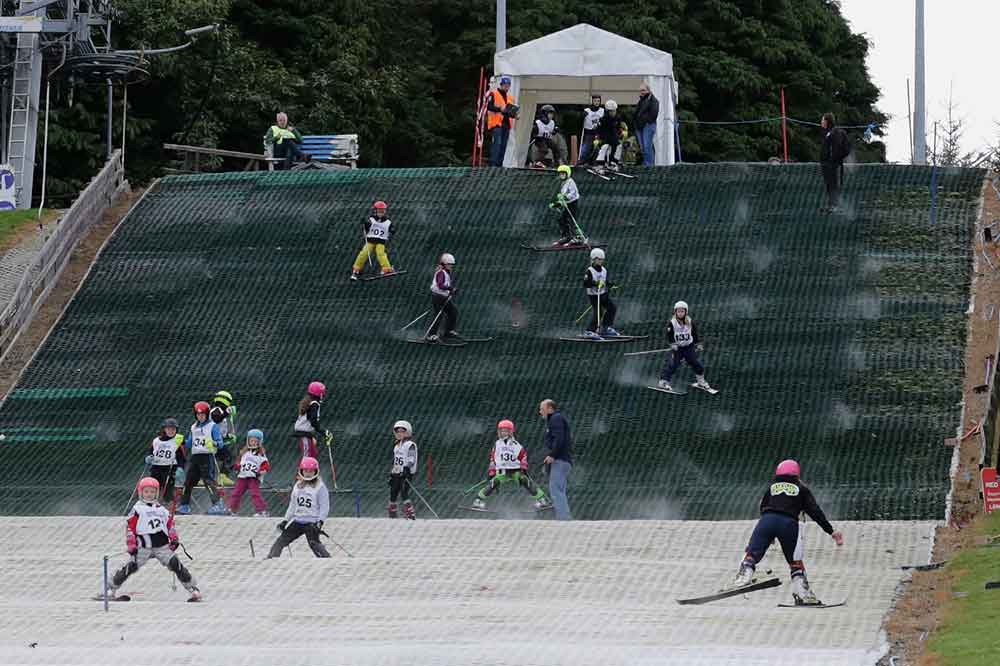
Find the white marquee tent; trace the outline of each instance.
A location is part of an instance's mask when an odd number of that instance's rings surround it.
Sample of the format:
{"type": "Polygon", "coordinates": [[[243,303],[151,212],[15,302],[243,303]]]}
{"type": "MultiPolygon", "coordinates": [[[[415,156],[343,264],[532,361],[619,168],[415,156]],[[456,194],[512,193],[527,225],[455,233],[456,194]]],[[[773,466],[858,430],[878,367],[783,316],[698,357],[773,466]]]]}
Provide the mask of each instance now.
{"type": "Polygon", "coordinates": [[[574,26],[499,52],[494,57],[494,71],[496,76],[506,75],[512,78],[511,91],[521,108],[518,121],[508,143],[504,164],[509,167],[524,165],[533,120],[538,104],[588,105],[592,94],[600,94],[604,100],[615,99],[621,105],[634,105],[638,97],[638,88],[644,81],[660,102],[660,109],[654,141],[657,166],[674,164],[673,126],[677,96],[677,83],[673,80],[672,55],[587,24],[579,24],[574,26]]]}

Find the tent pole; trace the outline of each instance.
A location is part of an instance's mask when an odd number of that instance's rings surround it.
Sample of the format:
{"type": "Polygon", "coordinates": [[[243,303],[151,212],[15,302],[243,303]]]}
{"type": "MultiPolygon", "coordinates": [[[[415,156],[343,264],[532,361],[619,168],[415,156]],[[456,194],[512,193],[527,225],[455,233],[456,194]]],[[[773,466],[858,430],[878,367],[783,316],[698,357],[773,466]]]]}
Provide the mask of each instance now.
{"type": "Polygon", "coordinates": [[[781,113],[782,121],[782,133],[783,149],[784,163],[788,162],[787,124],[786,109],[784,87],[780,87],[780,92],[781,113]]]}

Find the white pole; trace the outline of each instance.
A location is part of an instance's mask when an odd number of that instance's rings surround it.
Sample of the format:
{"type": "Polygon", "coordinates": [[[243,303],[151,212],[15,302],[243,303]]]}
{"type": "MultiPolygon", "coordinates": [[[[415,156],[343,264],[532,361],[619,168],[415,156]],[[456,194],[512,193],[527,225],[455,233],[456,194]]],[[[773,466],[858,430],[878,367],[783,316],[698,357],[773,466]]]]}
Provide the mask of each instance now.
{"type": "Polygon", "coordinates": [[[925,57],[924,0],[915,0],[915,84],[914,88],[915,104],[915,109],[913,127],[914,151],[913,164],[926,164],[926,131],[925,124],[926,120],[925,95],[925,57]]]}
{"type": "Polygon", "coordinates": [[[496,37],[495,52],[498,53],[506,49],[506,0],[497,0],[496,15],[496,37]]]}

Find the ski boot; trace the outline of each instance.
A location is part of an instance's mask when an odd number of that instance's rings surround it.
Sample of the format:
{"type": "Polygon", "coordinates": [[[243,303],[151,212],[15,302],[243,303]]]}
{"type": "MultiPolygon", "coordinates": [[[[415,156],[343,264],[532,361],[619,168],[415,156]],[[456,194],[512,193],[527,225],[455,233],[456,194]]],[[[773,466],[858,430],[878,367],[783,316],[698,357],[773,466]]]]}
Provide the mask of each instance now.
{"type": "Polygon", "coordinates": [[[754,583],[755,565],[745,560],[741,564],[732,586],[734,588],[742,587],[754,583]]]}
{"type": "Polygon", "coordinates": [[[579,246],[583,246],[588,244],[588,240],[585,236],[577,235],[572,238],[568,244],[579,246]]]}
{"type": "Polygon", "coordinates": [[[473,500],[472,508],[482,510],[486,510],[487,506],[484,500],[477,498],[473,500]]]}
{"type": "Polygon", "coordinates": [[[658,387],[669,391],[673,390],[670,382],[664,379],[658,380],[658,387]]]}
{"type": "Polygon", "coordinates": [[[387,509],[388,513],[388,517],[394,519],[398,517],[397,506],[396,502],[389,502],[387,509]]]}
{"type": "Polygon", "coordinates": [[[602,336],[609,337],[616,337],[621,335],[617,330],[610,326],[604,328],[602,332],[602,336]]]}
{"type": "Polygon", "coordinates": [[[807,606],[822,605],[822,603],[811,590],[805,575],[800,575],[792,577],[792,593],[794,602],[796,606],[807,606]]]}
{"type": "Polygon", "coordinates": [[[207,515],[225,515],[229,514],[229,510],[228,510],[225,505],[222,501],[218,501],[210,507],[206,512],[207,515]]]}
{"type": "Polygon", "coordinates": [[[427,335],[425,339],[427,343],[431,344],[435,344],[439,342],[439,336],[435,334],[427,335]]]}
{"type": "Polygon", "coordinates": [[[596,333],[597,332],[587,330],[583,332],[582,337],[593,340],[602,340],[601,336],[596,333]]]}
{"type": "Polygon", "coordinates": [[[390,266],[390,267],[381,269],[381,273],[383,276],[392,274],[396,272],[394,268],[390,266]]]}
{"type": "Polygon", "coordinates": [[[553,243],[553,245],[563,246],[571,244],[572,238],[569,236],[564,236],[558,240],[553,243]]]}
{"type": "Polygon", "coordinates": [[[536,511],[539,511],[548,508],[551,504],[549,500],[543,496],[537,499],[534,503],[534,507],[536,511]]]}
{"type": "Polygon", "coordinates": [[[187,515],[191,514],[191,510],[189,504],[182,503],[177,506],[176,513],[182,515],[187,515]]]}
{"type": "Polygon", "coordinates": [[[358,281],[359,279],[359,272],[357,271],[353,271],[352,269],[352,272],[350,276],[350,280],[353,281],[358,281]]]}
{"type": "Polygon", "coordinates": [[[409,520],[415,520],[415,513],[413,505],[410,500],[405,500],[403,504],[404,517],[409,520]]]}
{"type": "Polygon", "coordinates": [[[268,518],[270,516],[269,512],[265,510],[265,511],[254,512],[254,517],[268,518]]]}
{"type": "Polygon", "coordinates": [[[200,602],[202,597],[200,591],[196,586],[189,591],[190,595],[188,601],[189,602],[200,602]]]}
{"type": "Polygon", "coordinates": [[[460,334],[456,330],[446,331],[443,337],[452,342],[460,342],[463,340],[460,334]]]}
{"type": "Polygon", "coordinates": [[[709,383],[705,380],[704,375],[697,375],[696,377],[695,386],[702,389],[707,390],[711,390],[712,388],[709,383]]]}

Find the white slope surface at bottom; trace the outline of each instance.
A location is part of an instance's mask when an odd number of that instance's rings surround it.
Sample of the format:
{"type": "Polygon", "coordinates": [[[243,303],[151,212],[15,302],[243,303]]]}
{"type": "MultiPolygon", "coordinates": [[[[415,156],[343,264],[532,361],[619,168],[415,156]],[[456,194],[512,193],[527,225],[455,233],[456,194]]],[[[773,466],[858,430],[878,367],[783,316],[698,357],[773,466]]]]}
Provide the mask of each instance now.
{"type": "Polygon", "coordinates": [[[0,561],[7,583],[0,587],[0,661],[5,664],[116,665],[158,664],[212,666],[279,664],[285,666],[328,664],[359,666],[581,666],[874,664],[882,652],[881,622],[905,573],[899,567],[927,563],[933,522],[840,522],[847,544],[840,549],[812,523],[805,528],[805,560],[812,586],[822,600],[849,604],[836,609],[781,609],[775,604],[790,602],[787,567],[776,544],[757,570],[762,577],[769,568],[784,581],[781,587],[699,606],[680,606],[675,599],[710,594],[732,579],[754,522],[632,521],[555,523],[551,521],[338,519],[326,522],[326,531],[353,554],[349,557],[327,540],[332,559],[315,559],[302,538],[281,559],[262,560],[277,534],[276,519],[191,516],[177,518],[179,534],[195,561],[180,556],[195,576],[205,598],[202,604],[188,604],[184,588],[171,589],[172,575],[153,560],[124,584],[121,592],[134,594],[132,602],[111,603],[109,612],[90,598],[101,591],[102,556],[109,555],[111,572],[124,563],[123,519],[82,517],[0,518],[0,561]]]}

